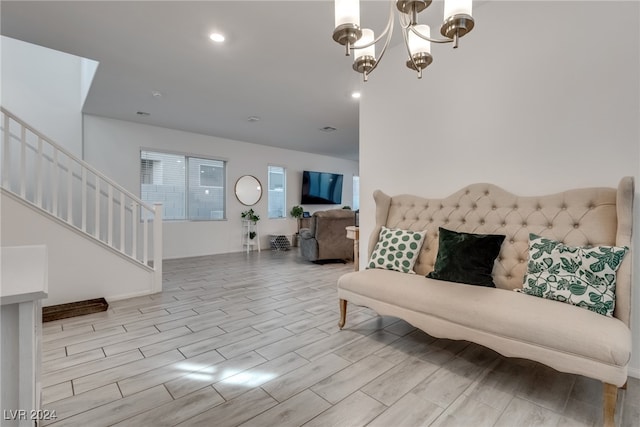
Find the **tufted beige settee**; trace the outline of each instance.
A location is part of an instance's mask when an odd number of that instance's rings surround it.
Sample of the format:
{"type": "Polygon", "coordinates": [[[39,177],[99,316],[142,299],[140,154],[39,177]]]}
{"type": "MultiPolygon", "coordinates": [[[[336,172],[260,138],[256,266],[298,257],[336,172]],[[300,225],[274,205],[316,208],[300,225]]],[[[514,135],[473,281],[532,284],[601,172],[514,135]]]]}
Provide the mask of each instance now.
{"type": "Polygon", "coordinates": [[[443,199],[430,199],[409,195],[389,196],[378,190],[374,194],[376,205],[376,225],[370,237],[368,253],[372,253],[382,226],[417,231],[426,229],[426,237],[412,274],[380,269],[367,269],[343,275],[338,281],[338,294],[341,312],[340,329],[346,324],[347,302],[368,307],[380,314],[398,317],[434,336],[474,342],[492,349],[506,356],[530,359],[564,372],[582,375],[602,381],[604,385],[604,425],[613,425],[618,387],[626,385],[628,364],[631,356],[630,310],[631,304],[631,254],[627,253],[617,275],[616,300],[614,317],[607,317],[582,308],[513,291],[521,287],[527,267],[529,234],[533,233],[575,246],[602,245],[631,246],[633,189],[633,178],[624,177],[617,188],[582,188],[540,197],[519,197],[491,184],[473,184],[443,199]],[[506,235],[493,269],[494,288],[439,281],[424,276],[434,268],[438,247],[438,227],[472,233],[506,235]]]}

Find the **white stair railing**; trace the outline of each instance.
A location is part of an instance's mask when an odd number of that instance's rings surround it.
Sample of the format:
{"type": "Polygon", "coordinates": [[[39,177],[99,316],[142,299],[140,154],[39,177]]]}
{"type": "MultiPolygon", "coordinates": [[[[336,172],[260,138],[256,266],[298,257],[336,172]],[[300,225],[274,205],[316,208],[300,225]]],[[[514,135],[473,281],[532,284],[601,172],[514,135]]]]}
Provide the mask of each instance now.
{"type": "Polygon", "coordinates": [[[154,270],[154,290],[160,292],[162,285],[162,204],[149,205],[102,174],[5,109],[0,106],[0,147],[1,187],[25,201],[63,221],[74,228],[98,240],[131,259],[154,270]]]}

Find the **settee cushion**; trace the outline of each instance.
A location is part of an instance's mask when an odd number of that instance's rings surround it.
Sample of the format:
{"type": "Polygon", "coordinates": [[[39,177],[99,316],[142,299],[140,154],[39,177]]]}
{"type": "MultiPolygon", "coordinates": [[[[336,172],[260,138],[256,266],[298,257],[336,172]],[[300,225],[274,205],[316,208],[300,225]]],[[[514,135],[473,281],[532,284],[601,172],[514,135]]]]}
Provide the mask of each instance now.
{"type": "MultiPolygon", "coordinates": [[[[564,353],[600,362],[612,366],[625,366],[630,359],[631,339],[630,331],[623,322],[615,318],[606,317],[578,307],[503,289],[467,285],[434,280],[420,275],[412,275],[388,270],[370,269],[345,274],[338,281],[340,297],[356,304],[375,307],[377,313],[399,316],[435,336],[453,339],[468,339],[488,345],[492,343],[480,341],[480,335],[498,337],[522,344],[530,344],[532,351],[536,346],[552,350],[560,354],[564,353]]],[[[495,349],[510,357],[511,345],[495,349]]],[[[540,360],[540,362],[553,365],[553,360],[540,360]]]]}
{"type": "Polygon", "coordinates": [[[575,305],[603,315],[612,317],[614,312],[615,300],[616,273],[628,249],[627,247],[605,246],[588,247],[576,246],[570,246],[554,240],[530,234],[529,255],[528,266],[523,285],[523,293],[575,305]]]}
{"type": "Polygon", "coordinates": [[[413,231],[397,229],[391,229],[383,226],[380,232],[378,241],[371,255],[367,268],[381,268],[414,274],[413,267],[420,251],[426,231],[413,231]]]}
{"type": "Polygon", "coordinates": [[[429,278],[473,285],[495,287],[492,276],[492,272],[495,260],[499,253],[505,237],[504,235],[483,234],[477,234],[454,231],[439,227],[439,245],[434,270],[427,275],[429,278]]]}

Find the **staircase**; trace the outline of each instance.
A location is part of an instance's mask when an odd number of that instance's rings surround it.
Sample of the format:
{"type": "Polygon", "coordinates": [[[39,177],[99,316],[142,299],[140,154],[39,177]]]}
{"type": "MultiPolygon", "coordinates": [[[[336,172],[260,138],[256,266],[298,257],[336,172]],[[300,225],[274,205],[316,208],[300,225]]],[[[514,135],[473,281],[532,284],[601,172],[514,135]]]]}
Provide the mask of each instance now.
{"type": "Polygon", "coordinates": [[[3,197],[7,196],[47,217],[70,231],[78,234],[151,274],[151,285],[148,293],[162,291],[162,204],[151,206],[123,188],[5,109],[0,106],[0,179],[3,197]]]}

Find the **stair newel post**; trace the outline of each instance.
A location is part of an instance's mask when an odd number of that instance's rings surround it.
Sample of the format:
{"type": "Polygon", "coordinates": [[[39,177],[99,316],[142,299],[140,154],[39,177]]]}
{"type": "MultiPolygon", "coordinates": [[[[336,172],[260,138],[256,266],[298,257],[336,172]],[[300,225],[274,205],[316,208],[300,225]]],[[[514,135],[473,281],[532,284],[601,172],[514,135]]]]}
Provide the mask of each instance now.
{"type": "Polygon", "coordinates": [[[107,203],[108,207],[107,212],[108,217],[107,220],[107,244],[112,247],[113,243],[113,186],[108,185],[108,199],[107,203]]]}
{"type": "Polygon", "coordinates": [[[131,202],[132,228],[132,239],[131,256],[137,260],[138,259],[137,252],[137,243],[138,239],[137,230],[137,223],[139,220],[138,207],[139,205],[134,201],[131,202]]]}
{"type": "Polygon", "coordinates": [[[82,200],[82,231],[86,233],[87,229],[87,170],[83,166],[82,171],[82,188],[81,192],[82,200]]]}
{"type": "Polygon", "coordinates": [[[100,239],[100,231],[101,227],[100,220],[100,212],[101,206],[100,202],[101,198],[100,182],[100,178],[98,174],[95,174],[95,215],[94,236],[98,239],[100,239]]]}
{"type": "Polygon", "coordinates": [[[43,171],[43,142],[42,137],[38,137],[37,155],[36,178],[36,205],[41,208],[43,208],[43,187],[42,181],[43,171]]]}
{"type": "Polygon", "coordinates": [[[73,159],[67,155],[67,164],[66,162],[67,170],[67,222],[71,225],[73,225],[73,196],[72,198],[73,192],[73,159]]]}
{"type": "Polygon", "coordinates": [[[3,127],[4,125],[3,151],[2,179],[2,187],[9,190],[9,175],[10,153],[10,119],[8,115],[4,113],[3,127]]]}
{"type": "Polygon", "coordinates": [[[58,151],[54,146],[53,153],[53,165],[52,194],[52,215],[59,217],[58,206],[58,197],[59,175],[59,166],[58,151]]]}
{"type": "Polygon", "coordinates": [[[26,197],[26,150],[27,144],[26,131],[27,129],[23,126],[21,126],[20,155],[20,195],[24,200],[26,197]]]}
{"type": "Polygon", "coordinates": [[[119,248],[122,253],[125,253],[126,248],[125,245],[125,228],[126,222],[125,217],[126,213],[125,196],[124,192],[120,191],[120,198],[119,202],[120,204],[120,243],[119,248]]]}
{"type": "Polygon", "coordinates": [[[154,283],[154,288],[155,292],[162,292],[162,278],[163,270],[162,266],[163,250],[162,241],[163,243],[163,231],[162,226],[163,208],[161,203],[154,203],[153,237],[153,267],[155,272],[154,283]]]}
{"type": "Polygon", "coordinates": [[[149,245],[148,234],[148,212],[145,211],[143,217],[143,235],[142,239],[143,245],[143,263],[144,265],[148,265],[148,249],[149,245]]]}

